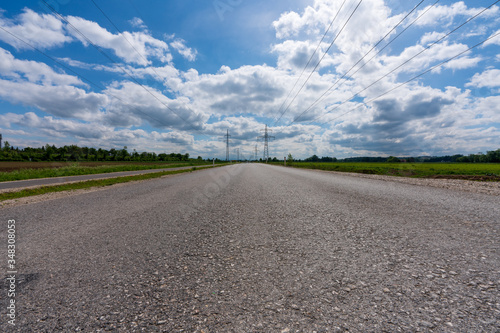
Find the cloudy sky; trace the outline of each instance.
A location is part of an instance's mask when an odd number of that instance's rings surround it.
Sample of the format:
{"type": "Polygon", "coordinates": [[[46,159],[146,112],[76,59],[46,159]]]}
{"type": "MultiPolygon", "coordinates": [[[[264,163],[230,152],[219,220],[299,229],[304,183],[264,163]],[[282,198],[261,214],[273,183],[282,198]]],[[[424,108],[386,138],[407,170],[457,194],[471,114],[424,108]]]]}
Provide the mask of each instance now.
{"type": "Polygon", "coordinates": [[[300,158],[311,156],[409,156],[483,152],[500,148],[500,1],[372,0],[120,0],[48,0],[24,1],[0,1],[0,132],[11,145],[21,147],[39,147],[46,144],[135,149],[139,151],[189,153],[193,156],[226,158],[224,136],[228,129],[231,136],[231,158],[238,147],[243,157],[252,157],[257,145],[259,158],[263,152],[263,130],[267,124],[275,139],[269,143],[269,155],[281,158],[289,153],[300,158]]]}

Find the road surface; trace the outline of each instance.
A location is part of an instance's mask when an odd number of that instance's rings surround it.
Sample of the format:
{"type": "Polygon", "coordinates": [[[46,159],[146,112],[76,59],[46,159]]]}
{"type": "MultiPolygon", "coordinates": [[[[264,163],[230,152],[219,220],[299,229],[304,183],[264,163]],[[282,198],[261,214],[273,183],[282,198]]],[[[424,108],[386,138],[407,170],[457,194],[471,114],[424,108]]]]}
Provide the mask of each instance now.
{"type": "Polygon", "coordinates": [[[8,298],[8,279],[2,286],[0,332],[92,332],[107,331],[128,332],[387,332],[498,332],[500,328],[500,272],[499,197],[314,171],[263,165],[248,164],[230,166],[121,186],[44,202],[0,209],[3,227],[0,231],[2,262],[7,260],[7,220],[15,220],[17,285],[15,298],[8,298]],[[15,299],[15,329],[7,323],[7,304],[15,299]]]}
{"type": "MultiPolygon", "coordinates": [[[[75,182],[91,180],[110,178],[129,176],[159,172],[189,169],[193,168],[193,166],[185,166],[187,167],[168,168],[144,170],[128,171],[98,174],[82,175],[78,176],[56,177],[24,180],[14,181],[0,182],[0,190],[13,189],[19,189],[36,186],[57,185],[70,182],[75,182]]],[[[203,165],[194,167],[204,167],[211,166],[213,165],[203,165]]]]}

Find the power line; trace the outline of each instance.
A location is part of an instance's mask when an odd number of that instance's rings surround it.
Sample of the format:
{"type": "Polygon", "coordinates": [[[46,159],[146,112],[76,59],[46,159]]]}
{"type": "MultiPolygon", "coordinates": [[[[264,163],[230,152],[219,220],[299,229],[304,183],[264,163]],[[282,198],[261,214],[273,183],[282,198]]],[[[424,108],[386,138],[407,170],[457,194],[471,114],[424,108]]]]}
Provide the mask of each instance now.
{"type": "MultiPolygon", "coordinates": [[[[39,53],[43,55],[55,63],[59,65],[91,85],[101,90],[107,89],[103,86],[98,84],[64,64],[48,54],[44,52],[15,34],[11,32],[0,26],[0,29],[39,53]]],[[[140,109],[108,91],[106,94],[116,99],[125,105],[131,106],[133,110],[144,115],[152,120],[156,121],[160,124],[162,124],[162,120],[156,118],[145,112],[140,109]]],[[[177,141],[169,141],[170,143],[179,144],[183,144],[183,142],[177,141]]]]}
{"type": "Polygon", "coordinates": [[[432,43],[416,54],[398,66],[375,81],[369,85],[342,102],[329,111],[315,118],[307,123],[311,123],[317,120],[339,108],[341,106],[368,89],[408,63],[418,56],[428,50],[433,46],[437,44],[477,17],[493,6],[500,1],[498,0],[492,4],[482,10],[478,13],[472,17],[468,19],[457,27],[436,41],[432,43]]]}
{"type": "MultiPolygon", "coordinates": [[[[116,25],[104,11],[101,7],[99,7],[95,1],[91,0],[94,5],[103,15],[119,33],[120,35],[134,50],[145,62],[146,64],[149,62],[147,58],[145,58],[143,54],[141,54],[133,44],[126,38],[124,34],[116,25]]],[[[158,73],[154,67],[147,67],[147,69],[153,71],[156,76],[159,80],[160,82],[164,82],[164,78],[158,73]]],[[[178,115],[176,115],[180,118],[190,125],[187,121],[178,115]]],[[[175,113],[171,108],[166,105],[165,105],[169,110],[175,113]]],[[[192,126],[190,127],[197,131],[199,131],[197,129],[192,126]]],[[[134,7],[133,3],[131,3],[134,7]]]]}
{"type": "Polygon", "coordinates": [[[281,105],[278,111],[278,113],[280,113],[284,105],[297,85],[300,79],[308,67],[314,56],[317,52],[321,45],[321,44],[330,30],[332,26],[343,7],[346,1],[347,0],[344,0],[340,7],[323,36],[318,44],[318,45],[313,53],[310,57],[307,63],[299,76],[296,81],[294,85],[281,105]]]}
{"type": "MultiPolygon", "coordinates": [[[[91,1],[94,5],[104,16],[120,34],[123,38],[136,52],[145,62],[147,65],[148,61],[135,47],[125,36],[123,33],[114,23],[109,17],[97,4],[94,0],[91,0],[91,1]]],[[[156,72],[155,73],[158,75],[156,72]]]]}
{"type": "Polygon", "coordinates": [[[143,17],[143,16],[139,10],[135,5],[132,0],[128,0],[128,1],[134,9],[138,15],[139,17],[143,17]]]}
{"type": "MultiPolygon", "coordinates": [[[[457,58],[475,48],[479,46],[496,37],[500,36],[500,32],[497,33],[467,49],[448,59],[430,68],[416,76],[406,81],[368,101],[362,104],[365,105],[374,101],[405,85],[418,78],[423,76],[428,73],[457,58]]],[[[342,114],[330,120],[321,123],[321,125],[328,123],[337,119],[355,110],[361,106],[357,106],[342,114]]]]}
{"type": "Polygon", "coordinates": [[[280,116],[275,122],[274,125],[278,123],[279,121],[288,110],[299,94],[305,86],[322,61],[333,45],[344,29],[350,20],[361,4],[363,0],[360,0],[355,8],[344,24],[331,43],[327,49],[324,53],[322,57],[311,72],[306,80],[303,84],[287,107],[280,116]]]}
{"type": "MultiPolygon", "coordinates": [[[[137,49],[125,36],[125,35],[115,24],[109,17],[102,9],[102,8],[98,6],[94,0],[91,0],[92,2],[95,6],[104,16],[113,26],[119,33],[122,38],[131,46],[140,57],[144,60],[146,64],[149,62],[147,58],[145,58],[143,54],[140,53],[137,49]]],[[[153,71],[156,76],[159,80],[159,81],[163,82],[164,78],[158,73],[154,67],[148,67],[146,68],[152,71],[153,71]]]]}
{"type": "Polygon", "coordinates": [[[160,103],[182,120],[190,127],[195,131],[198,132],[200,131],[196,128],[183,117],[161,100],[147,88],[130,74],[123,66],[118,63],[98,46],[92,42],[89,38],[73,25],[50,5],[44,0],[41,0],[50,10],[73,29],[83,38],[99,52],[105,57],[116,65],[128,76],[137,84],[140,86],[148,93],[160,103]]]}
{"type": "MultiPolygon", "coordinates": [[[[306,109],[300,114],[294,118],[290,125],[296,122],[307,112],[320,102],[342,79],[344,79],[339,87],[347,80],[347,75],[362,61],[384,40],[414,12],[425,0],[422,0],[401,20],[383,37],[361,58],[344,74],[317,99],[306,109]]],[[[351,78],[358,72],[363,68],[372,60],[393,42],[410,27],[441,0],[437,0],[434,4],[430,6],[420,15],[411,23],[396,36],[391,40],[382,48],[360,67],[351,75],[351,78]]]]}
{"type": "MultiPolygon", "coordinates": [[[[101,90],[105,90],[106,88],[98,84],[87,78],[81,74],[75,71],[71,68],[67,66],[63,63],[39,49],[30,43],[26,41],[20,37],[0,26],[0,29],[41,54],[48,58],[54,62],[80,78],[87,82],[91,85],[101,90]]],[[[127,102],[115,95],[109,92],[107,92],[108,95],[118,100],[124,104],[124,105],[128,105],[134,107],[134,110],[150,118],[151,119],[156,121],[161,124],[162,121],[146,113],[135,107],[131,104],[127,102]]]]}

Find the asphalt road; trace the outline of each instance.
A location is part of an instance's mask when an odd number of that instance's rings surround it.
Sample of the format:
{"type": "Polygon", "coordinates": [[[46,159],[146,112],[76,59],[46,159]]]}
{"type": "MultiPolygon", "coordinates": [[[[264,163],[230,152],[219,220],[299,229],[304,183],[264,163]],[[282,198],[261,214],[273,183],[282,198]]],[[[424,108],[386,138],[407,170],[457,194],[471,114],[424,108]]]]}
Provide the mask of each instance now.
{"type": "Polygon", "coordinates": [[[8,281],[2,284],[0,332],[97,332],[101,331],[136,332],[498,332],[500,328],[500,272],[499,197],[314,171],[249,164],[230,166],[126,185],[39,203],[1,209],[0,251],[4,273],[7,254],[7,221],[14,218],[16,227],[16,327],[7,324],[8,281]]]}
{"type": "MultiPolygon", "coordinates": [[[[193,168],[193,166],[185,166],[187,167],[167,168],[144,170],[128,171],[108,173],[74,176],[34,179],[14,181],[0,182],[0,190],[9,189],[20,189],[28,187],[50,185],[56,185],[71,182],[75,182],[91,180],[110,178],[152,173],[166,171],[173,171],[193,168]]],[[[195,166],[198,167],[212,166],[211,164],[207,165],[195,166]]]]}

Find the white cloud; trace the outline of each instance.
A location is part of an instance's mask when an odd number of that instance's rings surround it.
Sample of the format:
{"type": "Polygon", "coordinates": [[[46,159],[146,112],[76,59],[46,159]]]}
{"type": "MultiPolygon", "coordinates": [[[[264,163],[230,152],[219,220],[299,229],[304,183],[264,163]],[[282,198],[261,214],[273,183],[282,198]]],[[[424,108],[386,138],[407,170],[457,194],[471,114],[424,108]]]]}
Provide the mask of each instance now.
{"type": "Polygon", "coordinates": [[[0,76],[19,81],[27,80],[28,82],[35,83],[39,83],[45,85],[83,85],[83,82],[79,78],[62,73],[57,73],[47,65],[39,62],[15,59],[13,55],[8,51],[0,47],[0,76]]]}
{"type": "Polygon", "coordinates": [[[196,60],[197,52],[197,51],[190,48],[185,45],[186,42],[182,39],[177,38],[172,43],[171,41],[170,46],[173,48],[186,59],[189,61],[193,61],[196,60]]]}
{"type": "Polygon", "coordinates": [[[94,69],[98,66],[97,65],[85,63],[77,60],[72,59],[68,57],[61,57],[63,58],[58,58],[57,60],[66,64],[72,67],[75,67],[85,69],[94,69]]]}
{"type": "Polygon", "coordinates": [[[17,82],[9,80],[0,80],[0,98],[15,104],[20,104],[31,107],[35,107],[48,113],[62,117],[72,117],[89,120],[95,117],[100,107],[104,105],[107,100],[106,96],[96,93],[87,93],[82,89],[71,86],[38,85],[38,84],[26,81],[17,82]]]}
{"type": "Polygon", "coordinates": [[[472,78],[469,83],[466,84],[467,87],[479,87],[477,88],[487,87],[489,88],[500,87],[500,69],[490,69],[480,73],[476,73],[472,78]]]}
{"type": "Polygon", "coordinates": [[[490,96],[482,98],[478,98],[471,103],[472,112],[469,117],[475,119],[469,119],[468,123],[463,125],[474,125],[488,127],[488,128],[492,126],[492,124],[500,124],[500,95],[490,96]]]}
{"type": "Polygon", "coordinates": [[[169,99],[159,91],[151,87],[146,87],[147,91],[142,87],[132,82],[121,82],[107,88],[103,93],[119,98],[120,99],[112,98],[106,108],[106,111],[103,117],[103,121],[112,126],[128,127],[133,126],[139,126],[146,122],[150,123],[153,127],[164,128],[173,128],[182,129],[190,131],[200,129],[202,125],[208,118],[205,114],[193,110],[188,99],[180,97],[174,100],[169,99]]]}
{"type": "Polygon", "coordinates": [[[425,33],[421,38],[420,43],[425,46],[426,46],[429,44],[431,44],[441,39],[447,35],[444,33],[433,31],[434,32],[425,33]]]}
{"type": "MultiPolygon", "coordinates": [[[[415,24],[419,26],[439,26],[448,25],[452,23],[456,17],[461,16],[471,17],[475,15],[485,8],[468,8],[466,4],[461,0],[450,5],[437,5],[432,8],[419,19],[415,24]]],[[[498,16],[499,11],[499,7],[494,6],[480,15],[485,18],[498,16]]],[[[414,18],[415,18],[423,14],[428,8],[428,7],[414,13],[414,18]]]]}
{"type": "MultiPolygon", "coordinates": [[[[289,90],[291,90],[299,74],[291,76],[289,72],[266,66],[245,66],[232,70],[224,65],[217,74],[201,74],[191,71],[183,77],[189,80],[180,85],[179,90],[180,94],[189,98],[193,101],[193,108],[217,117],[247,114],[266,117],[273,119],[279,116],[280,107],[283,103],[289,90]]],[[[311,104],[323,91],[327,89],[332,78],[328,75],[319,76],[316,72],[299,97],[292,104],[284,119],[289,121],[291,116],[311,104]]],[[[343,93],[335,96],[335,98],[344,97],[343,93]]],[[[290,98],[287,104],[291,102],[290,98]]],[[[299,84],[296,89],[300,88],[299,84]]]]}
{"type": "MultiPolygon", "coordinates": [[[[467,50],[469,48],[466,44],[451,43],[445,41],[438,44],[436,44],[426,50],[422,45],[416,45],[408,47],[399,55],[382,57],[386,67],[385,71],[388,72],[387,68],[394,69],[409,60],[411,60],[400,68],[399,72],[404,72],[408,73],[415,72],[422,72],[430,67],[459,54],[467,50]]],[[[466,64],[469,66],[475,65],[481,59],[474,59],[474,61],[466,61],[462,60],[455,63],[457,69],[466,64]]],[[[452,63],[447,65],[451,68],[454,68],[452,63]]]]}
{"type": "Polygon", "coordinates": [[[323,134],[324,140],[337,147],[350,147],[352,155],[380,156],[381,152],[385,154],[404,156],[455,154],[471,151],[469,147],[487,147],[491,150],[494,145],[495,135],[499,134],[500,130],[491,126],[500,123],[499,96],[476,99],[470,97],[468,91],[464,92],[454,87],[449,87],[444,91],[414,84],[401,88],[366,106],[359,105],[359,108],[353,108],[351,112],[332,122],[331,130],[327,131],[323,134]],[[474,129],[468,128],[474,125],[474,129]]]}
{"type": "Polygon", "coordinates": [[[151,58],[156,58],[165,63],[172,60],[167,43],[157,39],[143,32],[124,32],[116,35],[111,33],[94,22],[78,17],[68,16],[67,21],[86,37],[85,38],[71,27],[68,27],[68,32],[87,46],[89,43],[87,38],[94,44],[100,47],[113,50],[117,56],[129,63],[133,63],[141,65],[147,65],[151,64],[151,58]]]}
{"type": "Polygon", "coordinates": [[[443,65],[444,68],[455,70],[460,70],[477,67],[476,66],[484,59],[480,56],[474,57],[465,56],[461,56],[461,57],[454,59],[451,61],[443,65]]]}
{"type": "Polygon", "coordinates": [[[69,60],[68,62],[83,68],[91,68],[98,71],[104,71],[123,75],[127,80],[131,76],[135,79],[142,79],[151,78],[158,82],[162,83],[172,91],[177,91],[182,81],[180,77],[182,74],[171,64],[167,64],[161,67],[147,66],[149,67],[135,67],[130,65],[120,66],[109,66],[82,64],[69,60]],[[124,69],[127,74],[124,74],[124,69]]]}
{"type": "MultiPolygon", "coordinates": [[[[298,13],[294,12],[288,12],[281,15],[280,19],[272,23],[276,31],[276,37],[282,39],[291,37],[297,34],[297,32],[303,27],[304,23],[301,17],[298,13]]],[[[310,11],[313,9],[310,7],[306,10],[310,11]]]]}
{"type": "Polygon", "coordinates": [[[483,44],[483,46],[494,45],[500,45],[500,30],[497,30],[497,31],[491,34],[490,37],[492,39],[490,39],[483,44]]]}
{"type": "Polygon", "coordinates": [[[77,77],[57,72],[53,69],[44,63],[17,59],[9,52],[0,47],[0,98],[15,104],[21,104],[30,107],[35,107],[48,113],[57,116],[66,118],[91,119],[97,115],[99,110],[107,101],[107,97],[102,94],[92,92],[88,93],[84,89],[75,87],[74,85],[88,87],[77,77]]]}
{"type": "MultiPolygon", "coordinates": [[[[342,2],[331,0],[315,0],[313,5],[307,7],[301,15],[294,12],[290,12],[281,16],[279,20],[273,23],[278,38],[285,38],[294,37],[302,39],[306,38],[317,43],[327,29],[330,25],[333,18],[339,13],[334,23],[334,27],[329,33],[325,42],[330,42],[339,33],[341,28],[353,12],[358,2],[346,3],[339,12],[342,2]]],[[[349,50],[357,49],[367,43],[373,43],[377,41],[385,34],[402,18],[401,15],[390,16],[391,12],[390,8],[386,6],[383,0],[370,0],[362,2],[343,30],[336,42],[336,46],[345,52],[349,50]]]]}
{"type": "MultiPolygon", "coordinates": [[[[307,75],[315,67],[324,53],[323,49],[318,49],[318,52],[314,53],[317,46],[318,45],[312,45],[307,41],[298,41],[288,40],[284,42],[273,46],[272,51],[278,54],[278,68],[286,70],[292,69],[301,72],[307,63],[308,65],[307,75]],[[312,59],[309,64],[308,63],[309,59],[312,59]],[[310,58],[314,54],[314,57],[310,58]]],[[[326,56],[321,63],[321,68],[331,63],[331,57],[326,56]]],[[[324,50],[327,47],[326,44],[324,50]]]]}
{"type": "Polygon", "coordinates": [[[66,119],[60,119],[49,116],[40,117],[31,111],[24,114],[16,114],[12,113],[0,114],[0,122],[9,129],[13,126],[23,128],[24,130],[3,129],[3,133],[12,138],[11,144],[18,145],[26,141],[21,138],[29,135],[27,131],[31,132],[35,131],[42,141],[31,140],[29,146],[42,146],[49,142],[54,142],[58,145],[67,145],[76,138],[79,146],[99,147],[108,149],[128,146],[129,152],[135,148],[139,151],[174,152],[183,151],[192,153],[195,142],[193,136],[184,132],[176,131],[160,133],[156,131],[148,132],[141,129],[117,129],[111,126],[100,123],[96,121],[84,122],[66,119]]]}
{"type": "MultiPolygon", "coordinates": [[[[18,15],[15,19],[8,19],[0,16],[0,27],[6,30],[35,47],[42,49],[58,47],[64,44],[73,41],[71,37],[65,34],[63,23],[58,19],[52,15],[44,14],[41,15],[26,7],[22,13],[18,15]]],[[[0,39],[18,49],[30,49],[31,47],[21,41],[0,28],[0,39]]]]}
{"type": "Polygon", "coordinates": [[[143,20],[137,17],[132,18],[134,19],[129,20],[129,22],[133,27],[142,29],[146,29],[148,27],[144,24],[143,20]]]}
{"type": "Polygon", "coordinates": [[[40,117],[31,111],[22,115],[9,113],[3,116],[3,120],[10,125],[16,125],[31,129],[35,129],[49,136],[58,137],[75,136],[81,138],[86,138],[99,139],[106,135],[111,129],[97,123],[84,123],[72,120],[59,119],[49,116],[40,117]]]}
{"type": "MultiPolygon", "coordinates": [[[[403,14],[391,16],[391,11],[382,0],[370,0],[362,2],[341,33],[340,29],[354,11],[357,1],[347,2],[340,12],[331,30],[325,39],[317,57],[321,57],[336,37],[335,45],[330,49],[328,54],[323,60],[320,67],[332,66],[336,73],[345,74],[365,54],[402,19],[403,14]]],[[[295,68],[299,62],[306,63],[301,59],[309,59],[332,19],[338,12],[342,2],[330,0],[315,0],[313,5],[306,8],[302,14],[292,13],[287,14],[274,23],[278,36],[295,38],[293,40],[289,39],[273,47],[273,51],[279,54],[278,64],[280,68],[295,68]]],[[[374,70],[373,66],[377,67],[377,58],[362,70],[370,72],[374,70]]],[[[315,59],[313,67],[319,59],[315,59]]]]}
{"type": "Polygon", "coordinates": [[[195,141],[194,136],[187,134],[183,132],[174,131],[165,133],[161,133],[154,131],[152,132],[151,133],[151,138],[157,141],[173,143],[182,146],[187,147],[191,147],[194,143],[195,141]]]}

